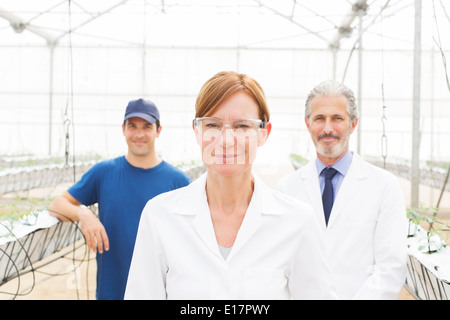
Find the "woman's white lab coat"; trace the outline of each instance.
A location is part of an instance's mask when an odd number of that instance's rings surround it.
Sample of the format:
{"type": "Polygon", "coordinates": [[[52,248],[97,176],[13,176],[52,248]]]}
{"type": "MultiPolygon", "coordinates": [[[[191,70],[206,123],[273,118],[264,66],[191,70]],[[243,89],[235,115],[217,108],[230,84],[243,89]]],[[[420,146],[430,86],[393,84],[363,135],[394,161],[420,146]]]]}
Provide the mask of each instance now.
{"type": "Polygon", "coordinates": [[[324,299],[332,299],[336,297],[330,273],[324,259],[323,235],[311,207],[267,187],[255,176],[254,193],[232,249],[226,260],[221,256],[215,236],[205,191],[206,173],[189,186],[160,195],[149,201],[143,211],[129,274],[125,299],[324,299]]]}

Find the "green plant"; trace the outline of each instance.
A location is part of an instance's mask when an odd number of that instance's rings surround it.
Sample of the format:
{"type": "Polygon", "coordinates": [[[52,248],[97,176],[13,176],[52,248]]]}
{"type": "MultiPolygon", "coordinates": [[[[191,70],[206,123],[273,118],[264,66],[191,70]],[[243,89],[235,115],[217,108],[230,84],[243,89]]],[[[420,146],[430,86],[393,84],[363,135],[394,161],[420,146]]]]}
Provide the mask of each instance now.
{"type": "Polygon", "coordinates": [[[297,154],[293,153],[292,152],[289,156],[289,158],[291,162],[295,169],[297,169],[303,166],[308,163],[308,160],[297,154]]]}
{"type": "Polygon", "coordinates": [[[409,220],[408,237],[413,237],[416,235],[417,227],[422,224],[427,233],[426,241],[420,245],[418,249],[429,254],[439,251],[441,248],[446,247],[446,243],[443,239],[447,237],[447,232],[450,231],[448,224],[441,222],[436,219],[438,211],[438,208],[430,208],[421,206],[419,209],[411,208],[407,208],[407,217],[409,220]]]}
{"type": "Polygon", "coordinates": [[[48,205],[49,200],[33,199],[25,198],[18,198],[10,204],[0,206],[0,224],[4,227],[0,229],[4,229],[7,231],[0,234],[0,236],[7,237],[12,235],[14,228],[15,224],[20,223],[27,225],[33,225],[36,223],[39,210],[48,205]]]}

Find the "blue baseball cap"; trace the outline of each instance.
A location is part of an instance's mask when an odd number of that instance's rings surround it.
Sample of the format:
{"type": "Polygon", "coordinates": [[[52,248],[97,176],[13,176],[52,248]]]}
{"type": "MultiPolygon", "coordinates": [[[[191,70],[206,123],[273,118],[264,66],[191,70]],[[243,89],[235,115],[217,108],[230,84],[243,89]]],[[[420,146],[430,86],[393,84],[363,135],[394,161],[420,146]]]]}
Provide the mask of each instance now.
{"type": "Polygon", "coordinates": [[[153,123],[160,120],[160,115],[158,110],[155,104],[151,101],[142,99],[133,100],[128,103],[125,113],[124,121],[130,118],[134,117],[138,117],[143,119],[149,122],[149,123],[153,123]]]}

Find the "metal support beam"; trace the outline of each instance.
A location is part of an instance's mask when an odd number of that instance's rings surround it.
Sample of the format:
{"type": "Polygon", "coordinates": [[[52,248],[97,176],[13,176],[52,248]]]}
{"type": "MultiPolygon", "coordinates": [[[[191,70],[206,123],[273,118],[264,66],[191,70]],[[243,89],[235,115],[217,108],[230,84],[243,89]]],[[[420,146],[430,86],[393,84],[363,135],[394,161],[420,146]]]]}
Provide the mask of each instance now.
{"type": "Polygon", "coordinates": [[[48,129],[49,127],[48,148],[48,154],[51,155],[52,153],[52,146],[53,124],[53,91],[54,59],[54,53],[55,45],[50,43],[49,47],[50,51],[50,59],[49,64],[50,62],[49,73],[49,122],[48,129]]]}
{"type": "Polygon", "coordinates": [[[110,12],[116,8],[124,4],[130,0],[123,0],[101,12],[94,15],[89,19],[83,22],[77,26],[72,28],[71,29],[64,32],[57,37],[56,40],[57,41],[73,32],[82,27],[86,25],[104,15],[110,12]]]}
{"type": "Polygon", "coordinates": [[[326,38],[316,31],[311,29],[296,21],[292,19],[292,16],[289,16],[282,13],[277,10],[270,7],[264,4],[260,1],[258,0],[254,0],[254,2],[258,4],[261,7],[265,8],[270,11],[277,15],[278,15],[288,20],[292,23],[311,34],[312,34],[326,43],[328,43],[328,39],[326,38]]]}
{"type": "Polygon", "coordinates": [[[47,33],[43,31],[39,28],[27,23],[12,13],[0,8],[0,18],[2,18],[8,21],[16,33],[21,33],[25,30],[26,30],[46,40],[48,44],[52,43],[55,41],[55,37],[54,37],[47,33]]]}
{"type": "Polygon", "coordinates": [[[413,68],[414,72],[413,87],[413,103],[412,116],[413,120],[412,133],[412,151],[411,174],[411,207],[416,208],[420,207],[419,206],[420,169],[419,165],[420,155],[420,141],[421,137],[420,126],[420,113],[421,91],[421,32],[422,18],[421,14],[422,10],[422,0],[415,0],[415,16],[414,39],[414,64],[413,68]]]}
{"type": "Polygon", "coordinates": [[[352,8],[348,15],[344,19],[341,24],[338,28],[338,31],[334,38],[329,42],[329,47],[335,49],[340,49],[340,42],[342,38],[347,38],[351,36],[353,30],[351,26],[356,18],[360,16],[360,11],[366,13],[368,7],[367,0],[357,0],[352,6],[352,8]]]}

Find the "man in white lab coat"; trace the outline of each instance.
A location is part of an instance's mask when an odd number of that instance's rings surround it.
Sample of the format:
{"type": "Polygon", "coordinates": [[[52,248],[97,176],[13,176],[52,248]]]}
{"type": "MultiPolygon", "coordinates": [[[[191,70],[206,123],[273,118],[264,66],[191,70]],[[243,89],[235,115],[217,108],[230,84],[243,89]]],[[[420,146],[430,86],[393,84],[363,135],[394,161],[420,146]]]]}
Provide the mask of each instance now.
{"type": "Polygon", "coordinates": [[[358,114],[353,92],[345,86],[334,81],[325,81],[314,88],[308,96],[305,107],[305,122],[317,150],[317,158],[280,181],[278,189],[287,194],[311,204],[325,232],[326,257],[333,274],[339,296],[344,299],[394,299],[398,298],[406,276],[406,224],[404,198],[396,177],[388,172],[366,162],[358,155],[348,150],[349,139],[358,122],[358,114]],[[324,172],[334,169],[334,173],[327,179],[324,172]]]}

